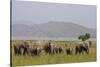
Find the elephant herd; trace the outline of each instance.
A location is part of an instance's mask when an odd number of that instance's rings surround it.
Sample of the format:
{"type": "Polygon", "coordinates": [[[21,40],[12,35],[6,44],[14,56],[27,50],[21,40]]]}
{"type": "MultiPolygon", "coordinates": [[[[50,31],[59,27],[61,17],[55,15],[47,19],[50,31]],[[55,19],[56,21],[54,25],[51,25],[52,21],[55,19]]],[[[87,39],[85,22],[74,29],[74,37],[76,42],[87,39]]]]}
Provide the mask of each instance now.
{"type": "Polygon", "coordinates": [[[49,41],[40,43],[33,43],[29,41],[19,41],[15,42],[14,47],[14,54],[17,55],[21,55],[26,56],[24,55],[36,56],[40,55],[43,50],[46,54],[60,54],[65,52],[67,55],[72,55],[73,53],[77,54],[81,54],[85,53],[88,54],[89,52],[90,47],[91,43],[91,41],[87,42],[77,43],[78,44],[74,46],[76,47],[71,48],[73,47],[66,47],[63,45],[58,45],[54,42],[50,40],[49,41]]]}

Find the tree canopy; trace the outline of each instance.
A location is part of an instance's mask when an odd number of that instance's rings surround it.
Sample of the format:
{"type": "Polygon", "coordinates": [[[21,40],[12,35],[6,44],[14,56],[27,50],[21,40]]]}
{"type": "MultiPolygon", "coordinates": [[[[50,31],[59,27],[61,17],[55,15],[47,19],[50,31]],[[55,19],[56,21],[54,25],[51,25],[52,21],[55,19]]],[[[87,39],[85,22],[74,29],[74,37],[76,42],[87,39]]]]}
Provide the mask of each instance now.
{"type": "Polygon", "coordinates": [[[85,35],[81,35],[77,38],[83,41],[85,41],[90,38],[90,34],[89,33],[85,33],[85,35]]]}

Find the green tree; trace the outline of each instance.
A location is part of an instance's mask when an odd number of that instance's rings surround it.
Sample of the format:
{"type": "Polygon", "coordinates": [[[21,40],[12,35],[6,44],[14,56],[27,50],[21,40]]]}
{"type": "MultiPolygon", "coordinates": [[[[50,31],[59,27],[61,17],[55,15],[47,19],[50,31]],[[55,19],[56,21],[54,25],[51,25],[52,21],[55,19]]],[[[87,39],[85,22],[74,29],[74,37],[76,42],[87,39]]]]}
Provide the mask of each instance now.
{"type": "Polygon", "coordinates": [[[89,33],[85,33],[85,35],[81,35],[77,38],[83,41],[85,41],[89,39],[90,38],[90,34],[89,33]]]}

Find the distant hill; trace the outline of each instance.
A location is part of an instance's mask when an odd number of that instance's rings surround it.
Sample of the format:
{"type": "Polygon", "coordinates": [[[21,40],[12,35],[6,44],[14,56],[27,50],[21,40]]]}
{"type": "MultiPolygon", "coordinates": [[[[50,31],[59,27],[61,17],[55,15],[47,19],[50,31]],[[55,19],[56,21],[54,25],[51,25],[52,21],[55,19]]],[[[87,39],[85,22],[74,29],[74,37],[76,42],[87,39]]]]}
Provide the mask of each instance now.
{"type": "Polygon", "coordinates": [[[64,38],[76,38],[81,34],[88,33],[86,32],[90,33],[92,38],[95,38],[96,36],[96,29],[93,29],[87,28],[83,26],[77,24],[71,23],[60,22],[50,21],[51,22],[40,24],[27,25],[23,24],[13,24],[12,27],[12,36],[15,37],[34,37],[32,38],[36,37],[34,38],[38,37],[36,38],[41,37],[46,37],[50,38],[48,37],[53,38],[61,38],[59,37],[64,38]]]}

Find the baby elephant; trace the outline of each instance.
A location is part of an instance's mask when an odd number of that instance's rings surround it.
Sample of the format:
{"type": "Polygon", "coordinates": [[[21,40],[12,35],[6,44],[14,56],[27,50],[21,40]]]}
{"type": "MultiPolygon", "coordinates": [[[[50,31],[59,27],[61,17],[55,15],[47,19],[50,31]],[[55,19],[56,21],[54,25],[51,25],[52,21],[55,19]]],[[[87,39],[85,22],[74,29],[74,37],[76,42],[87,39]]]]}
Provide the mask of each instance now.
{"type": "Polygon", "coordinates": [[[72,48],[68,48],[67,47],[66,52],[67,55],[71,55],[73,50],[72,48]]]}

